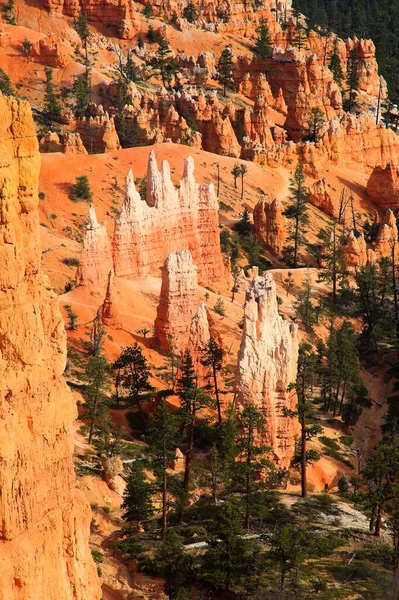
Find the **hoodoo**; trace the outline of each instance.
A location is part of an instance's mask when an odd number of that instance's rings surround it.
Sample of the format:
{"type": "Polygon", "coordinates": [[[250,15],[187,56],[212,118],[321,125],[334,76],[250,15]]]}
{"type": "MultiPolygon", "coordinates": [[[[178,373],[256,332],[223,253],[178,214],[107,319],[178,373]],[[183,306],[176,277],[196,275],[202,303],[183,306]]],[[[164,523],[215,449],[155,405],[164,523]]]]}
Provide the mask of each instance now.
{"type": "Polygon", "coordinates": [[[89,505],[76,491],[70,436],[72,422],[77,414],[75,402],[62,376],[66,362],[66,335],[57,300],[41,267],[38,208],[38,183],[40,161],[32,116],[28,102],[3,97],[0,93],[0,185],[1,195],[0,230],[0,417],[0,549],[1,574],[0,600],[98,600],[101,594],[95,566],[90,553],[88,542],[90,515],[89,505]]]}
{"type": "Polygon", "coordinates": [[[278,308],[275,282],[271,273],[267,271],[264,276],[259,276],[254,279],[246,295],[243,334],[238,359],[236,385],[238,405],[241,409],[248,405],[253,404],[261,411],[266,419],[266,429],[264,443],[272,449],[275,462],[282,467],[288,467],[294,454],[295,438],[298,433],[298,419],[283,416],[284,408],[292,410],[296,410],[296,394],[287,390],[289,384],[296,381],[298,354],[298,341],[297,326],[282,319],[278,312],[278,308]]]}

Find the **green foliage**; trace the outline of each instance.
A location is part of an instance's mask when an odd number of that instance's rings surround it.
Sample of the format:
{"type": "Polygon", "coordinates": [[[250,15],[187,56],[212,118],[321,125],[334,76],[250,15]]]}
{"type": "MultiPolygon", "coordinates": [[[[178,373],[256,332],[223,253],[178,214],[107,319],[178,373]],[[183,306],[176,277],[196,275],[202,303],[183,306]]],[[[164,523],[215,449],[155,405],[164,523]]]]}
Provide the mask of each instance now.
{"type": "Polygon", "coordinates": [[[214,309],[216,313],[222,316],[225,316],[225,309],[223,299],[220,297],[219,296],[215,304],[214,309]]]}
{"type": "Polygon", "coordinates": [[[83,201],[90,202],[93,195],[90,186],[88,178],[86,175],[76,177],[76,183],[72,187],[71,191],[68,198],[74,202],[83,201]]]}
{"type": "Polygon", "coordinates": [[[82,412],[80,416],[81,420],[88,420],[90,424],[88,441],[91,445],[94,436],[96,435],[95,426],[101,428],[100,422],[108,418],[108,400],[106,395],[109,390],[110,385],[109,368],[108,362],[104,356],[99,354],[95,356],[91,356],[85,367],[84,378],[85,376],[85,402],[82,406],[82,412]]]}
{"type": "Polygon", "coordinates": [[[62,262],[69,267],[77,267],[80,265],[80,261],[78,258],[74,257],[65,257],[62,262]]]}
{"type": "Polygon", "coordinates": [[[308,134],[305,139],[312,142],[316,142],[317,140],[319,131],[325,122],[326,118],[325,117],[325,113],[319,108],[312,108],[310,112],[310,118],[308,124],[308,134]]]}
{"type": "Polygon", "coordinates": [[[198,12],[193,2],[189,1],[187,5],[184,7],[182,15],[189,23],[193,23],[197,20],[198,16],[198,12]]]}
{"type": "Polygon", "coordinates": [[[295,302],[293,304],[296,318],[299,319],[306,329],[310,330],[317,321],[318,316],[316,306],[312,300],[313,294],[311,287],[310,273],[307,273],[303,284],[297,293],[295,302]]]}
{"type": "Polygon", "coordinates": [[[152,6],[150,2],[147,2],[144,7],[143,12],[143,14],[147,20],[151,18],[153,15],[153,10],[152,6]]]}
{"type": "Polygon", "coordinates": [[[8,96],[14,96],[16,95],[11,83],[10,79],[3,69],[0,68],[0,91],[3,95],[8,96]]]}
{"type": "Polygon", "coordinates": [[[260,22],[259,26],[256,31],[257,35],[253,52],[255,56],[259,58],[264,59],[268,58],[272,53],[272,49],[270,37],[270,33],[266,22],[263,17],[260,22]]]}
{"type": "Polygon", "coordinates": [[[91,552],[93,559],[96,564],[102,564],[104,561],[104,557],[102,552],[98,550],[94,549],[92,549],[91,552]]]}
{"type": "Polygon", "coordinates": [[[127,557],[129,559],[134,559],[143,552],[144,548],[138,537],[130,535],[124,538],[113,541],[113,546],[117,553],[127,557]]]}
{"type": "Polygon", "coordinates": [[[141,522],[144,521],[154,514],[155,510],[152,499],[154,491],[152,484],[147,481],[144,471],[144,467],[141,461],[137,461],[132,464],[125,489],[122,506],[123,512],[123,518],[127,521],[141,522]]]}
{"type": "Polygon", "coordinates": [[[164,591],[170,600],[189,600],[190,596],[190,584],[193,580],[194,576],[193,561],[192,557],[187,554],[175,531],[169,530],[166,534],[165,538],[155,559],[159,565],[158,573],[164,580],[164,591]]]}
{"type": "Polygon", "coordinates": [[[218,79],[223,87],[223,95],[226,96],[227,87],[231,87],[234,83],[233,72],[233,54],[230,46],[227,46],[222,52],[216,67],[218,74],[218,79]]]}
{"type": "Polygon", "coordinates": [[[78,316],[73,310],[71,306],[72,305],[65,305],[65,310],[67,314],[68,319],[67,328],[71,330],[76,330],[77,328],[77,324],[78,316]]]}
{"type": "Polygon", "coordinates": [[[337,51],[337,39],[335,39],[333,52],[331,56],[329,64],[329,68],[333,74],[334,80],[341,89],[342,87],[342,83],[344,79],[344,75],[343,72],[340,58],[337,51]]]}
{"type": "Polygon", "coordinates": [[[87,73],[76,78],[73,84],[72,89],[72,93],[75,99],[75,107],[74,111],[76,117],[81,119],[86,116],[90,99],[90,81],[87,73]]]}
{"type": "Polygon", "coordinates": [[[142,402],[148,398],[148,394],[152,392],[153,388],[149,381],[151,374],[148,363],[141,349],[136,342],[133,346],[127,347],[123,349],[119,357],[113,364],[113,369],[118,375],[118,386],[125,390],[125,398],[130,406],[137,406],[143,418],[144,416],[142,409],[142,402]]]}
{"type": "Polygon", "coordinates": [[[8,0],[7,4],[3,7],[2,11],[4,20],[9,24],[12,25],[16,25],[15,6],[15,0],[8,0]]]}
{"type": "Polygon", "coordinates": [[[62,113],[62,109],[59,100],[56,95],[54,89],[52,82],[52,71],[49,67],[45,69],[46,81],[46,89],[44,97],[44,116],[51,121],[59,121],[61,117],[62,113]]]}
{"type": "Polygon", "coordinates": [[[298,267],[300,248],[304,245],[305,241],[306,226],[309,221],[308,212],[309,192],[305,184],[305,176],[302,165],[299,162],[294,173],[290,180],[290,184],[289,188],[291,193],[290,199],[290,203],[283,213],[290,222],[287,240],[288,244],[283,250],[283,257],[289,266],[298,267]]]}
{"type": "Polygon", "coordinates": [[[172,82],[176,77],[178,69],[178,63],[174,57],[168,41],[166,37],[162,36],[161,35],[155,57],[150,62],[152,69],[160,74],[163,85],[171,87],[172,82]]]}

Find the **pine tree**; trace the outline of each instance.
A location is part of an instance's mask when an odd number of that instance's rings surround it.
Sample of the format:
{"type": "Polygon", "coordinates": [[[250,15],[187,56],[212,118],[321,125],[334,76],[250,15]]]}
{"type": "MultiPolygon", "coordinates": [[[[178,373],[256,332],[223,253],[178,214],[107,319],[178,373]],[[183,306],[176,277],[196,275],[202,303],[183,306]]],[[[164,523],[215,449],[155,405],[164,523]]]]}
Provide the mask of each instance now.
{"type": "Polygon", "coordinates": [[[204,366],[209,367],[213,380],[213,388],[215,396],[218,414],[218,419],[219,425],[222,421],[222,417],[220,395],[218,381],[218,374],[222,371],[223,365],[223,349],[214,338],[211,337],[208,342],[204,350],[204,354],[201,363],[204,366]]]}
{"type": "Polygon", "coordinates": [[[72,92],[76,100],[74,112],[76,117],[80,119],[84,118],[86,116],[90,99],[90,91],[89,74],[87,74],[77,77],[73,84],[72,88],[72,92]]]}
{"type": "Polygon", "coordinates": [[[88,20],[86,14],[82,13],[79,13],[78,18],[75,20],[74,27],[76,31],[82,40],[85,52],[86,68],[88,65],[88,43],[87,45],[88,39],[92,36],[88,26],[88,20]]]}
{"type": "Polygon", "coordinates": [[[271,450],[259,442],[260,436],[265,433],[266,421],[261,412],[255,406],[251,405],[244,408],[238,419],[238,436],[237,445],[239,453],[239,461],[237,462],[236,469],[242,482],[245,499],[245,528],[249,528],[251,509],[251,502],[254,489],[254,483],[264,471],[266,467],[272,468],[272,463],[266,459],[266,454],[271,450]]]}
{"type": "Polygon", "coordinates": [[[162,496],[162,537],[165,537],[167,529],[167,517],[169,505],[168,474],[168,468],[175,455],[178,437],[178,430],[176,418],[170,411],[165,402],[161,401],[152,416],[150,429],[146,437],[148,444],[148,450],[151,461],[157,480],[157,484],[162,496]]]}
{"type": "Polygon", "coordinates": [[[218,76],[219,80],[223,87],[223,94],[226,98],[227,87],[234,85],[233,70],[233,54],[230,46],[227,46],[222,52],[218,62],[216,68],[218,72],[218,76]]]}
{"type": "Polygon", "coordinates": [[[319,108],[312,108],[310,112],[310,118],[308,124],[308,135],[307,139],[312,142],[316,142],[319,131],[322,126],[325,122],[325,113],[319,108]]]}
{"type": "Polygon", "coordinates": [[[164,86],[168,84],[171,88],[171,81],[175,78],[178,68],[178,63],[174,57],[168,41],[165,36],[160,36],[159,45],[154,58],[149,62],[153,69],[159,72],[164,86]]]}
{"type": "Polygon", "coordinates": [[[309,192],[305,184],[305,177],[302,164],[298,163],[293,176],[290,180],[290,184],[289,188],[291,193],[290,199],[290,203],[283,214],[293,223],[290,227],[287,241],[292,242],[283,249],[283,256],[289,266],[298,267],[299,253],[301,247],[305,241],[306,226],[309,220],[308,215],[309,192]]]}
{"type": "Polygon", "coordinates": [[[83,407],[82,419],[89,419],[90,425],[88,443],[91,444],[93,439],[95,423],[100,419],[108,409],[108,403],[106,398],[106,394],[109,389],[109,366],[106,359],[100,355],[90,357],[85,369],[85,379],[86,383],[85,396],[85,403],[83,407]]]}
{"type": "Polygon", "coordinates": [[[152,392],[153,388],[149,381],[151,374],[148,363],[136,341],[133,346],[124,348],[119,357],[114,364],[112,368],[119,372],[120,381],[119,386],[125,389],[127,393],[127,398],[130,406],[138,406],[142,418],[144,421],[144,414],[142,406],[143,400],[148,399],[148,395],[152,392]]]}
{"type": "Polygon", "coordinates": [[[189,23],[193,23],[197,20],[198,16],[198,12],[193,2],[189,1],[189,2],[185,7],[183,10],[183,18],[185,18],[189,23]]]}
{"type": "Polygon", "coordinates": [[[306,343],[300,345],[299,352],[297,381],[289,385],[289,390],[295,390],[297,395],[297,404],[296,411],[284,410],[285,416],[299,419],[301,429],[300,448],[301,482],[301,496],[307,498],[307,464],[312,460],[316,460],[320,457],[315,451],[309,452],[307,449],[307,442],[315,436],[323,431],[319,425],[310,425],[308,421],[312,419],[314,412],[311,400],[311,391],[313,386],[316,373],[316,365],[317,357],[310,344],[306,343]]]}
{"type": "Polygon", "coordinates": [[[67,314],[68,320],[68,329],[72,330],[76,330],[77,328],[77,324],[78,316],[73,310],[71,306],[72,305],[65,305],[64,307],[67,314]]]}
{"type": "Polygon", "coordinates": [[[241,185],[241,200],[243,200],[244,194],[244,179],[248,171],[248,169],[246,165],[242,163],[240,166],[241,185]]]}
{"type": "Polygon", "coordinates": [[[103,346],[104,338],[106,331],[102,323],[99,310],[92,323],[89,334],[90,337],[91,355],[96,356],[101,353],[103,346]]]}
{"type": "Polygon", "coordinates": [[[128,476],[122,506],[124,520],[129,522],[133,521],[139,524],[147,519],[154,514],[155,508],[152,500],[154,491],[152,484],[147,481],[144,471],[144,466],[140,461],[136,460],[136,462],[131,465],[130,472],[128,476]]]}
{"type": "Polygon", "coordinates": [[[349,112],[355,112],[358,106],[357,100],[358,90],[358,83],[359,55],[357,48],[353,48],[349,53],[347,64],[347,83],[345,95],[345,99],[343,105],[345,110],[349,112]]]}
{"type": "Polygon", "coordinates": [[[296,299],[293,305],[295,311],[295,315],[302,323],[306,329],[310,330],[317,321],[317,315],[316,308],[312,300],[311,278],[309,272],[307,272],[305,278],[303,286],[296,294],[296,299]]]}
{"type": "Polygon", "coordinates": [[[62,110],[61,105],[55,93],[54,88],[52,82],[52,71],[49,67],[45,69],[46,81],[46,89],[44,97],[44,113],[47,118],[52,121],[56,121],[60,119],[62,114],[62,110]]]}
{"type": "Polygon", "coordinates": [[[241,173],[240,163],[235,163],[232,170],[231,171],[232,176],[233,174],[234,184],[234,188],[237,189],[237,180],[241,173]]]}
{"type": "Polygon", "coordinates": [[[340,88],[342,88],[342,84],[344,77],[340,58],[337,51],[337,37],[334,43],[334,47],[329,64],[329,68],[333,75],[334,80],[340,88]]]}
{"type": "Polygon", "coordinates": [[[160,575],[164,581],[164,591],[170,600],[189,600],[190,596],[190,583],[195,580],[194,575],[194,567],[192,557],[186,553],[183,545],[180,541],[176,532],[172,530],[168,530],[160,548],[156,556],[157,563],[160,564],[160,575]]]}
{"type": "Polygon", "coordinates": [[[272,48],[270,38],[270,33],[265,19],[262,16],[259,26],[256,31],[257,35],[254,48],[253,53],[256,57],[263,59],[267,59],[272,53],[272,48]]]}
{"type": "Polygon", "coordinates": [[[8,76],[3,69],[0,68],[0,92],[5,96],[15,96],[15,92],[12,86],[10,78],[8,76]]]}
{"type": "Polygon", "coordinates": [[[323,235],[324,242],[320,257],[320,261],[321,267],[318,280],[332,284],[332,301],[334,305],[337,303],[338,296],[337,289],[339,284],[342,287],[346,285],[348,273],[346,267],[346,263],[344,251],[342,243],[339,238],[337,230],[337,225],[334,218],[331,225],[323,235]]]}
{"type": "Polygon", "coordinates": [[[72,187],[69,197],[74,202],[80,201],[84,201],[89,202],[92,200],[92,193],[87,175],[76,177],[76,183],[72,187]]]}

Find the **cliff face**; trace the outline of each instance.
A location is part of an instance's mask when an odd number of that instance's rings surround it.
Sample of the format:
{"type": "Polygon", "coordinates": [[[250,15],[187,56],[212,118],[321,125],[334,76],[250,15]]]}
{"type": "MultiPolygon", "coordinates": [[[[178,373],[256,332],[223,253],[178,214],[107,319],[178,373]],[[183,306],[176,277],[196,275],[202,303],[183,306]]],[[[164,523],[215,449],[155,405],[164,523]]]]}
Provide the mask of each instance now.
{"type": "Polygon", "coordinates": [[[275,462],[282,467],[288,467],[294,453],[295,436],[299,433],[298,419],[285,417],[281,414],[284,408],[296,410],[296,397],[294,392],[287,392],[288,385],[296,380],[298,353],[298,343],[297,326],[282,319],[278,312],[275,282],[271,273],[267,271],[264,276],[254,278],[246,295],[243,334],[238,359],[236,385],[238,406],[241,409],[248,405],[253,404],[262,412],[267,421],[263,442],[272,448],[275,462]]]}
{"type": "Polygon", "coordinates": [[[190,156],[185,162],[183,176],[180,182],[180,188],[176,189],[171,180],[169,163],[164,161],[160,171],[157,165],[154,152],[151,152],[148,165],[147,180],[147,197],[144,201],[135,188],[133,174],[129,173],[126,180],[126,195],[119,219],[116,222],[113,246],[114,268],[116,276],[131,278],[150,274],[158,276],[160,267],[170,253],[183,248],[190,251],[194,262],[198,267],[198,278],[201,283],[217,282],[223,277],[224,271],[219,239],[218,218],[218,203],[213,184],[197,184],[194,177],[194,161],[190,156]]]}
{"type": "Polygon", "coordinates": [[[0,96],[0,315],[0,490],[0,550],[1,572],[0,600],[98,600],[101,595],[95,567],[88,546],[90,510],[86,502],[77,495],[72,457],[70,430],[76,414],[76,406],[62,376],[66,360],[66,340],[64,328],[56,297],[40,267],[41,256],[38,213],[38,181],[40,162],[32,117],[28,103],[0,96]]]}

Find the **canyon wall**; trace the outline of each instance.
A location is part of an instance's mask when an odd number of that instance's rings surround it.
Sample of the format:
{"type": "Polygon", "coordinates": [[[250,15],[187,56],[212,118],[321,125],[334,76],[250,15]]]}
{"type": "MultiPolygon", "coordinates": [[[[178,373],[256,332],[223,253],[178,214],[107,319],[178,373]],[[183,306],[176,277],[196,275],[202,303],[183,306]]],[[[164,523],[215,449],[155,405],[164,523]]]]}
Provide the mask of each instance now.
{"type": "Polygon", "coordinates": [[[288,384],[296,382],[298,354],[298,339],[297,326],[282,319],[278,312],[276,286],[271,272],[266,272],[264,276],[254,278],[246,294],[243,335],[239,352],[236,379],[237,403],[240,410],[251,404],[255,405],[262,413],[266,419],[266,431],[261,442],[271,447],[275,463],[281,467],[288,467],[294,453],[295,438],[299,432],[299,424],[296,418],[283,417],[283,408],[296,410],[296,392],[287,392],[288,384]]]}
{"type": "Polygon", "coordinates": [[[38,183],[40,160],[29,103],[0,95],[0,418],[0,557],[1,569],[0,600],[99,600],[101,593],[95,567],[88,545],[90,514],[89,504],[76,491],[72,452],[71,426],[77,414],[75,402],[62,376],[66,362],[66,336],[57,300],[40,266],[41,256],[38,210],[38,183]]]}

